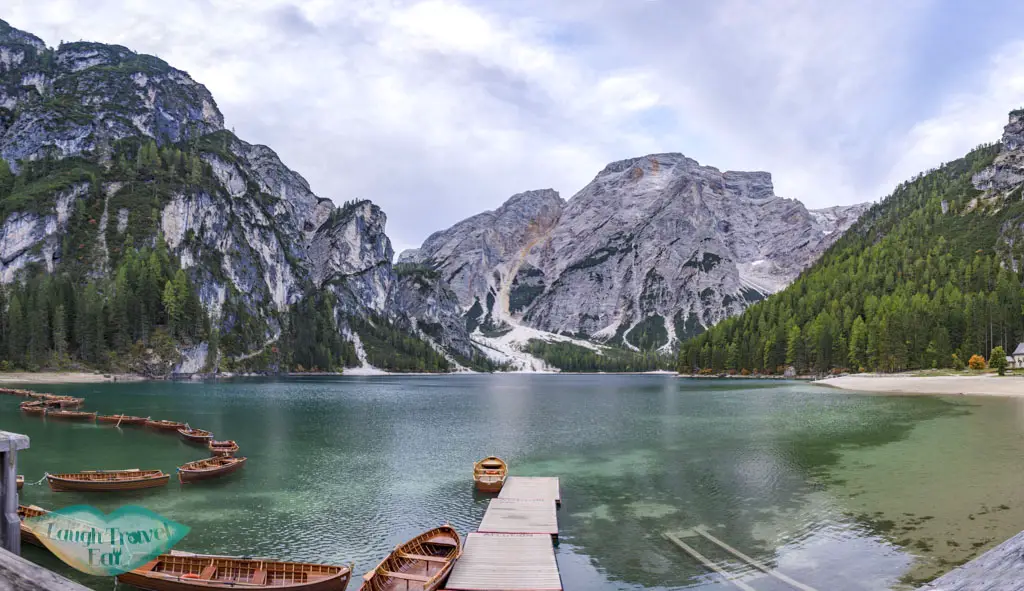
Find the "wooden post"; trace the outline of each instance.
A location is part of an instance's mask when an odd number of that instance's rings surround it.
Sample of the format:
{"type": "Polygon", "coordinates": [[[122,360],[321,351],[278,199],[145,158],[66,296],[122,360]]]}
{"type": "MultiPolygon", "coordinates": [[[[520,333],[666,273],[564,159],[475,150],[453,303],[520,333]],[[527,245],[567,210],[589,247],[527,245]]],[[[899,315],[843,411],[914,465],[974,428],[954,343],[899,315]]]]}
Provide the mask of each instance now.
{"type": "Polygon", "coordinates": [[[16,555],[20,555],[20,522],[17,514],[18,504],[18,495],[16,478],[17,472],[17,451],[29,448],[29,438],[25,435],[0,431],[0,547],[16,555]]]}

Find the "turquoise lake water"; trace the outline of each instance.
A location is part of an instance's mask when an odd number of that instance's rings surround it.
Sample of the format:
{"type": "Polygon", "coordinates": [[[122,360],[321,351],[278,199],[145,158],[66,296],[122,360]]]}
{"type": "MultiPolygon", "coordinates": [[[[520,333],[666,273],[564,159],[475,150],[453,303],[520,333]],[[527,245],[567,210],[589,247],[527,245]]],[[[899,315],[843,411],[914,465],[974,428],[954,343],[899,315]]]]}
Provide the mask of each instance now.
{"type": "MultiPolygon", "coordinates": [[[[192,527],[178,550],[354,564],[357,575],[374,566],[394,545],[446,521],[464,533],[475,530],[490,498],[472,490],[472,462],[492,453],[508,460],[513,475],[560,476],[563,500],[557,558],[566,590],[733,589],[662,536],[667,532],[685,536],[697,526],[801,582],[821,590],[902,589],[944,571],[1023,529],[1024,402],[1012,399],[867,396],[795,382],[688,380],[669,376],[477,375],[61,385],[32,389],[86,396],[86,409],[179,420],[237,441],[248,461],[243,471],[222,480],[127,494],[52,493],[45,484],[25,486],[21,502],[51,509],[87,502],[108,512],[123,504],[137,504],[192,527]]],[[[0,428],[30,435],[31,449],[19,455],[19,471],[32,483],[48,472],[132,468],[168,470],[206,454],[171,435],[135,428],[47,420],[18,413],[19,398],[0,396],[0,428]]],[[[759,591],[788,589],[781,582],[756,571],[702,538],[687,537],[688,542],[759,591]]],[[[112,581],[78,575],[39,549],[25,548],[23,555],[97,589],[111,589],[112,581]]]]}

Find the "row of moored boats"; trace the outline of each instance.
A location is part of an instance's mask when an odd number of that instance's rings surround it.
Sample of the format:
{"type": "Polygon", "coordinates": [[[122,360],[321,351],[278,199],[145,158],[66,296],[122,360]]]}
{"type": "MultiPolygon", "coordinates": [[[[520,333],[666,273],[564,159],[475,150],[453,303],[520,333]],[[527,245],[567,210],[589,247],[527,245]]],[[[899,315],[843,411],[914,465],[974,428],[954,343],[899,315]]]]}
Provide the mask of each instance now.
{"type": "MultiPolygon", "coordinates": [[[[173,552],[156,557],[138,569],[119,575],[118,581],[151,591],[197,591],[201,589],[232,589],[310,591],[345,591],[351,579],[351,567],[260,559],[173,552]]],[[[364,576],[359,591],[436,591],[442,588],[462,551],[462,539],[453,527],[445,525],[427,531],[400,545],[364,576]]],[[[473,480],[476,487],[484,492],[499,492],[508,475],[508,465],[493,455],[474,464],[473,480]]],[[[35,506],[18,506],[21,520],[47,514],[45,510],[35,506]]],[[[28,544],[42,545],[33,532],[22,523],[22,540],[28,544]]]]}
{"type": "MultiPolygon", "coordinates": [[[[201,589],[320,591],[345,591],[351,579],[352,567],[256,558],[209,555],[173,551],[155,557],[140,568],[118,575],[118,581],[151,591],[197,591],[201,589]]],[[[436,591],[442,588],[462,550],[462,539],[453,527],[445,525],[427,531],[400,545],[363,577],[360,591],[436,591]]],[[[90,420],[117,425],[137,425],[164,431],[176,431],[186,442],[207,445],[212,457],[186,464],[178,468],[179,479],[186,482],[234,471],[246,460],[235,456],[239,446],[233,441],[216,441],[210,432],[176,422],[124,415],[108,415],[66,410],[81,406],[81,401],[74,407],[69,400],[66,406],[41,406],[31,403],[22,403],[22,410],[27,413],[72,420],[90,420]]],[[[170,476],[159,470],[132,470],[90,471],[68,474],[47,474],[52,490],[97,491],[132,490],[166,485],[170,476]]],[[[475,487],[481,491],[495,493],[500,491],[508,475],[507,463],[495,457],[489,457],[475,463],[473,476],[475,487]]],[[[43,547],[40,540],[24,523],[25,519],[47,515],[47,510],[33,505],[19,505],[22,542],[43,547]]],[[[7,389],[0,389],[0,393],[14,393],[7,389]]],[[[18,489],[24,481],[19,476],[18,489]]]]}
{"type": "MultiPolygon", "coordinates": [[[[176,469],[180,482],[191,482],[224,476],[241,468],[248,458],[234,456],[239,448],[234,440],[215,440],[211,432],[190,427],[187,423],[121,414],[108,415],[69,409],[82,407],[85,398],[40,393],[24,390],[2,388],[0,393],[19,395],[34,398],[20,404],[21,411],[30,415],[39,415],[51,419],[82,421],[91,421],[119,426],[144,426],[158,431],[178,433],[186,442],[206,446],[210,452],[210,457],[186,463],[176,469]]],[[[71,473],[46,474],[46,478],[53,491],[102,491],[135,490],[165,486],[169,481],[170,475],[160,470],[126,469],[122,470],[94,470],[71,473]]]]}

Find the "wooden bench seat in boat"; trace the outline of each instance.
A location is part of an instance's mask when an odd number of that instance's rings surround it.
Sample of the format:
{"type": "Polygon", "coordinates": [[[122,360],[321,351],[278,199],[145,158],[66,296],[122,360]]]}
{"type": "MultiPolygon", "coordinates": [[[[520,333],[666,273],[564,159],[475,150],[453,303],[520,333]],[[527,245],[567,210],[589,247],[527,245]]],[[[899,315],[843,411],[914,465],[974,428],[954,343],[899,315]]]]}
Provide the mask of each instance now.
{"type": "Polygon", "coordinates": [[[404,573],[392,571],[385,571],[382,575],[387,577],[405,580],[421,582],[428,582],[432,577],[404,573]]]}
{"type": "Polygon", "coordinates": [[[450,561],[450,559],[434,556],[402,552],[400,554],[403,558],[407,558],[417,560],[440,563],[446,563],[450,561]]]}
{"type": "Polygon", "coordinates": [[[203,569],[198,577],[202,580],[212,580],[216,574],[217,570],[217,565],[210,564],[203,569]]]}

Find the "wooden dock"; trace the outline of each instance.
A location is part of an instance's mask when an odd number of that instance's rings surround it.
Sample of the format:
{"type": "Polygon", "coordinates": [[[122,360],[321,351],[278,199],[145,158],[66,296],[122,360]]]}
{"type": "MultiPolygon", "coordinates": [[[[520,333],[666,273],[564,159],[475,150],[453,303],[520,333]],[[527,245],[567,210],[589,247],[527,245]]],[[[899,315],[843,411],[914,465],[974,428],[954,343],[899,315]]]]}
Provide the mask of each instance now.
{"type": "Polygon", "coordinates": [[[555,500],[499,498],[491,500],[487,510],[478,528],[480,533],[527,534],[547,534],[551,536],[558,536],[558,526],[555,500]]]}
{"type": "Polygon", "coordinates": [[[521,477],[509,476],[498,495],[498,499],[530,499],[553,500],[557,505],[561,505],[559,477],[521,477]]]}
{"type": "Polygon", "coordinates": [[[510,477],[506,480],[498,496],[490,501],[477,531],[467,534],[461,557],[456,561],[446,586],[446,591],[563,591],[554,548],[558,533],[557,509],[560,502],[560,486],[558,477],[510,477]]]}
{"type": "Polygon", "coordinates": [[[468,534],[462,554],[454,567],[445,588],[451,591],[559,591],[563,589],[550,536],[543,534],[499,534],[474,532],[468,534]]]}

